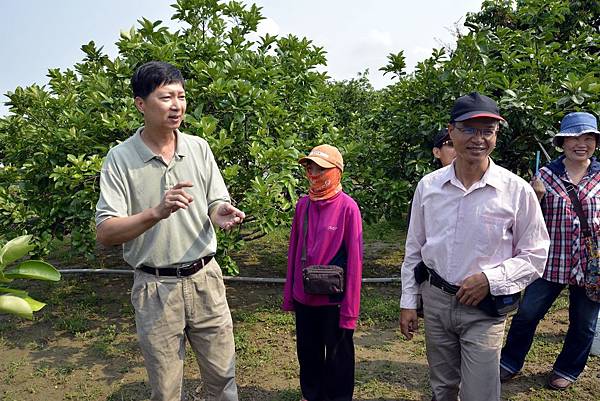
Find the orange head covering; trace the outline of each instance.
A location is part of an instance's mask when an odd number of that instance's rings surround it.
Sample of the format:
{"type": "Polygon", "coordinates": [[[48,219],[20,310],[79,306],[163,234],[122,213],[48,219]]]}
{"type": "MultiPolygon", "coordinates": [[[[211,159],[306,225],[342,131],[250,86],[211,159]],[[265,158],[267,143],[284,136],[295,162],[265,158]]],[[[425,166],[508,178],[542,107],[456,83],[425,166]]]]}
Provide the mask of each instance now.
{"type": "Polygon", "coordinates": [[[343,159],[341,154],[338,149],[330,145],[319,145],[311,150],[308,156],[303,157],[298,161],[307,167],[306,173],[310,184],[309,195],[310,199],[314,201],[328,199],[339,193],[342,189],[341,182],[341,178],[343,170],[343,159]],[[308,161],[312,161],[324,169],[318,174],[313,174],[308,167],[308,161]]]}

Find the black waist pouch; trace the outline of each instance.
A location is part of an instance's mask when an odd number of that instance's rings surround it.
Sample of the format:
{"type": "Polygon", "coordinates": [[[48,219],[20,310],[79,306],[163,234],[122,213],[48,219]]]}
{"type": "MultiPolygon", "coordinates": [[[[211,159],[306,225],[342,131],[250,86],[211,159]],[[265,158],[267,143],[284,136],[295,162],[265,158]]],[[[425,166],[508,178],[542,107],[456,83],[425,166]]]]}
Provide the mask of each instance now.
{"type": "Polygon", "coordinates": [[[429,272],[427,267],[423,261],[422,261],[414,268],[414,272],[415,280],[419,285],[429,279],[429,272]]]}
{"type": "Polygon", "coordinates": [[[490,316],[495,317],[499,317],[504,316],[518,308],[520,302],[521,292],[513,294],[494,296],[488,293],[488,295],[476,306],[481,310],[490,316]]]}
{"type": "Polygon", "coordinates": [[[334,265],[312,265],[304,268],[302,271],[304,291],[308,294],[319,295],[332,295],[344,293],[344,268],[334,265]]]}

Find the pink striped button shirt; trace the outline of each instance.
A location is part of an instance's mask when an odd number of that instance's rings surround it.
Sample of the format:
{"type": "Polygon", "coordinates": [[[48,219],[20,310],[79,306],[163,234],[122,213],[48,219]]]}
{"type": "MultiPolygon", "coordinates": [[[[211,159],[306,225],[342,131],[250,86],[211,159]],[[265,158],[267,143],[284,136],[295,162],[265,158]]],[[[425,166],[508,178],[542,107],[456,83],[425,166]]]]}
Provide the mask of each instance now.
{"type": "Polygon", "coordinates": [[[401,308],[415,309],[420,290],[414,278],[414,268],[422,260],[448,282],[459,286],[468,277],[482,271],[487,277],[492,295],[503,295],[519,292],[543,273],[548,254],[549,238],[538,200],[531,186],[521,178],[496,164],[490,159],[489,167],[481,179],[467,190],[456,176],[454,170],[454,163],[427,175],[419,182],[413,199],[410,223],[406,242],[405,257],[402,267],[402,287],[401,308]]]}

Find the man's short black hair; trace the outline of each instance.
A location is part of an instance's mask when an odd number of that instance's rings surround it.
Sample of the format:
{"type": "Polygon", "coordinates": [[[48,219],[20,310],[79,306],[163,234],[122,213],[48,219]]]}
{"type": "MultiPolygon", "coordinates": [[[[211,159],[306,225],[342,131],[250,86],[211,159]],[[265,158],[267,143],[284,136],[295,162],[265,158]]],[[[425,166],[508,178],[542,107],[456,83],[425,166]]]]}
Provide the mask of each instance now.
{"type": "Polygon", "coordinates": [[[448,130],[447,128],[443,128],[443,129],[437,132],[433,139],[433,148],[442,148],[444,142],[449,139],[449,135],[448,130]]]}
{"type": "Polygon", "coordinates": [[[140,97],[144,99],[157,88],[164,85],[168,85],[174,83],[180,83],[185,88],[185,81],[182,74],[179,69],[169,63],[158,61],[150,61],[137,68],[132,77],[131,82],[134,97],[140,97]]]}

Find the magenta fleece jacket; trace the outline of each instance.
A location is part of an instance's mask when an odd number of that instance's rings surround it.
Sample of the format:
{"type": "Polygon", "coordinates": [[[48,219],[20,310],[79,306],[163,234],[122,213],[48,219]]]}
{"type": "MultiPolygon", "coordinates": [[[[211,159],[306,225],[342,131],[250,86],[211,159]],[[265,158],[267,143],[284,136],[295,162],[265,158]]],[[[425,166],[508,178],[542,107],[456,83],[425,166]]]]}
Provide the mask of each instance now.
{"type": "MultiPolygon", "coordinates": [[[[362,238],[362,224],[360,211],[355,201],[345,193],[341,192],[330,199],[318,201],[311,201],[309,212],[309,221],[306,241],[307,257],[307,265],[320,264],[328,264],[334,257],[343,244],[347,250],[347,264],[345,274],[346,286],[341,304],[340,315],[340,328],[355,329],[359,315],[363,249],[362,238]]],[[[303,196],[297,203],[291,231],[288,253],[288,269],[285,283],[282,309],[289,311],[294,311],[293,300],[309,306],[318,306],[338,304],[340,302],[331,302],[328,295],[309,295],[303,291],[301,258],[302,254],[304,215],[309,202],[309,196],[303,196]],[[294,272],[294,287],[292,290],[292,272],[294,272]]]]}

